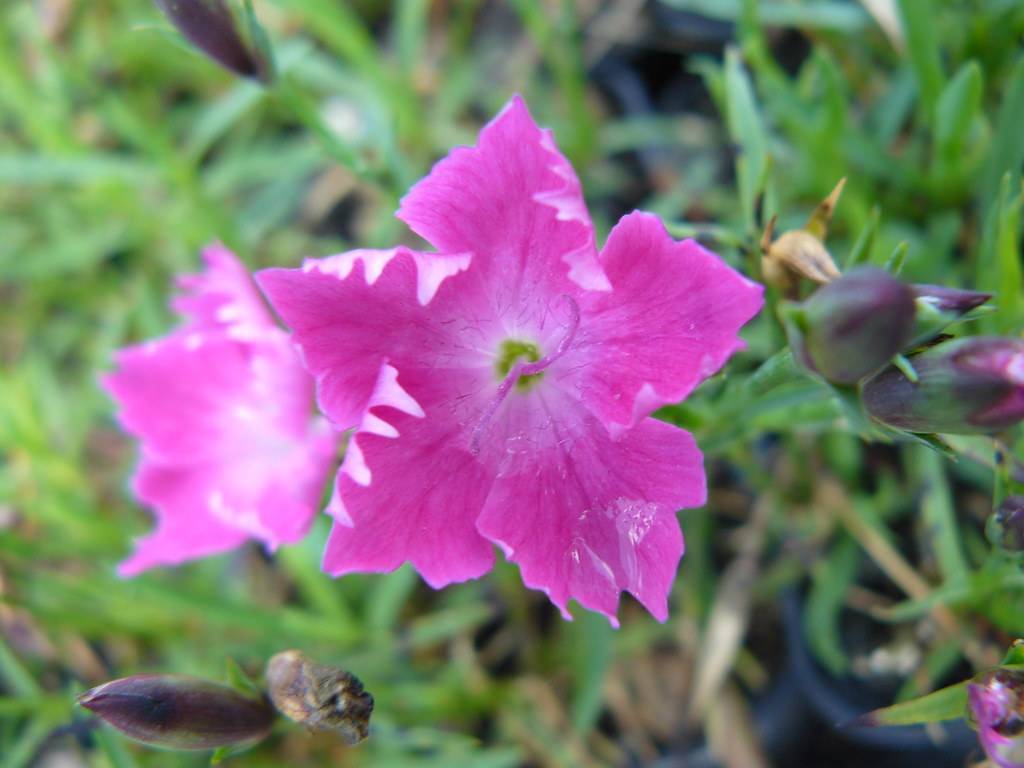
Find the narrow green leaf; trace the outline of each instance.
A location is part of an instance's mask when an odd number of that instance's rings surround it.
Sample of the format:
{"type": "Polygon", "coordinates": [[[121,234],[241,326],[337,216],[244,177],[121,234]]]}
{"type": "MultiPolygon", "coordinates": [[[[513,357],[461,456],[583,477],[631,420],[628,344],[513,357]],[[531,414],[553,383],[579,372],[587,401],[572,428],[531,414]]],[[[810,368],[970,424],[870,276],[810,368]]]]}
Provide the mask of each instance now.
{"type": "Polygon", "coordinates": [[[0,183],[25,186],[55,184],[84,184],[118,182],[139,185],[152,181],[155,177],[155,169],[135,159],[128,159],[110,153],[94,152],[88,155],[60,157],[25,153],[0,155],[0,183]]]}
{"type": "Polygon", "coordinates": [[[395,624],[402,609],[417,585],[416,572],[406,565],[389,574],[377,578],[373,583],[365,621],[368,627],[377,630],[391,629],[395,624]]]}
{"type": "Polygon", "coordinates": [[[1024,640],[1018,639],[1010,646],[1000,664],[1000,666],[1024,666],[1024,640]]]}
{"type": "Polygon", "coordinates": [[[488,605],[479,603],[468,603],[462,605],[423,615],[410,622],[408,636],[409,645],[414,648],[428,646],[441,642],[479,627],[492,617],[493,611],[488,605]]]}
{"type": "Polygon", "coordinates": [[[848,725],[856,727],[864,726],[911,725],[959,719],[964,716],[967,706],[967,686],[969,681],[963,681],[923,696],[873,711],[859,717],[848,725]]]}
{"type": "Polygon", "coordinates": [[[230,745],[219,747],[211,754],[209,766],[217,766],[229,758],[242,754],[251,750],[254,745],[248,744],[246,745],[230,745]]]}
{"type": "Polygon", "coordinates": [[[981,322],[986,332],[1007,333],[1017,329],[1024,314],[1024,299],[1021,295],[1024,282],[1020,260],[1021,207],[1024,202],[1024,194],[1019,187],[1019,178],[1015,173],[1007,172],[1003,177],[998,195],[986,215],[976,268],[978,286],[995,294],[993,303],[997,310],[981,322]]]}
{"type": "Polygon", "coordinates": [[[19,736],[12,746],[2,755],[2,768],[27,768],[34,764],[34,758],[49,734],[52,724],[43,718],[35,718],[21,731],[19,736]]]}
{"type": "Polygon", "coordinates": [[[227,681],[229,685],[240,692],[255,698],[261,698],[263,695],[263,691],[242,668],[235,659],[229,657],[226,662],[227,672],[227,681]]]}
{"type": "Polygon", "coordinates": [[[920,379],[912,363],[907,357],[902,354],[897,354],[892,359],[892,365],[898,369],[910,382],[915,383],[920,379]]]}
{"type": "Polygon", "coordinates": [[[983,86],[982,68],[974,60],[964,64],[943,90],[937,103],[935,121],[935,148],[938,162],[948,165],[955,164],[963,150],[971,128],[980,111],[983,86]]]}
{"type": "Polygon", "coordinates": [[[808,376],[804,368],[798,365],[793,357],[792,350],[787,346],[763,362],[750,376],[743,385],[743,395],[745,399],[765,393],[778,386],[797,380],[806,380],[808,376]]]}
{"type": "Polygon", "coordinates": [[[4,639],[0,636],[0,677],[6,684],[9,690],[21,696],[29,696],[38,695],[42,690],[36,681],[9,647],[4,639]]]}
{"type": "Polygon", "coordinates": [[[935,25],[937,9],[931,0],[898,0],[898,7],[906,40],[907,51],[918,87],[920,111],[925,121],[930,121],[934,114],[936,104],[943,88],[944,78],[941,57],[935,25]]]}
{"type": "Polygon", "coordinates": [[[604,616],[585,611],[574,622],[566,627],[572,650],[571,663],[574,670],[575,685],[571,708],[571,721],[574,729],[579,733],[586,733],[593,727],[601,711],[604,680],[613,655],[613,630],[604,616]]]}
{"type": "Polygon", "coordinates": [[[1021,210],[1024,199],[1024,191],[1018,190],[1002,209],[999,222],[996,246],[996,257],[999,286],[996,302],[997,310],[995,314],[997,327],[1001,333],[1014,333],[1019,331],[1024,317],[1024,277],[1021,265],[1021,210]]]}
{"type": "Polygon", "coordinates": [[[998,194],[1002,176],[1009,171],[1016,179],[1019,175],[1019,170],[1024,160],[1024,141],[1021,141],[1021,130],[1024,125],[1024,53],[1017,60],[1011,75],[1002,90],[1002,101],[996,120],[994,133],[981,187],[981,203],[983,211],[987,211],[998,194]]]}
{"type": "Polygon", "coordinates": [[[94,737],[98,745],[109,761],[111,768],[136,768],[137,764],[125,743],[125,739],[110,727],[102,727],[95,730],[94,737]]]}
{"type": "Polygon", "coordinates": [[[763,187],[767,166],[768,142],[761,115],[757,105],[752,83],[742,64],[739,52],[735,47],[726,49],[725,64],[725,81],[726,117],[729,133],[739,152],[736,162],[740,201],[744,224],[749,235],[757,230],[755,215],[757,198],[763,187]]]}
{"type": "Polygon", "coordinates": [[[918,476],[924,487],[924,492],[921,502],[921,516],[926,528],[926,533],[935,551],[940,569],[946,582],[962,583],[967,577],[969,570],[961,545],[962,537],[958,526],[945,466],[944,460],[933,451],[918,451],[914,455],[914,465],[918,476]]]}
{"type": "Polygon", "coordinates": [[[259,22],[254,9],[252,0],[244,0],[243,10],[249,36],[259,58],[260,80],[265,83],[270,82],[274,79],[276,72],[276,66],[274,53],[269,36],[264,26],[259,22]]]}
{"type": "MultiPolygon", "coordinates": [[[[757,4],[758,20],[764,25],[828,30],[850,33],[861,32],[872,25],[871,17],[859,5],[833,0],[804,0],[798,3],[760,0],[757,4]]],[[[684,10],[691,11],[705,17],[731,21],[736,21],[742,13],[742,0],[662,0],[668,5],[684,10]]]]}
{"type": "Polygon", "coordinates": [[[856,575],[859,558],[859,549],[854,540],[846,536],[839,541],[828,554],[811,572],[812,580],[804,615],[804,631],[807,641],[821,663],[836,675],[842,675],[849,666],[849,659],[843,647],[839,621],[840,613],[845,603],[846,594],[856,575]]]}
{"type": "Polygon", "coordinates": [[[895,248],[884,265],[884,269],[894,275],[899,276],[902,271],[909,248],[909,243],[905,241],[901,241],[895,248]]]}
{"type": "Polygon", "coordinates": [[[887,85],[886,89],[872,108],[869,116],[871,131],[878,147],[883,149],[890,146],[906,123],[913,107],[916,90],[916,81],[910,67],[897,71],[887,85]]]}
{"type": "Polygon", "coordinates": [[[868,221],[859,234],[843,266],[845,270],[849,270],[860,264],[870,261],[872,247],[879,226],[880,216],[880,210],[877,205],[872,208],[868,221]]]}
{"type": "Polygon", "coordinates": [[[393,34],[395,38],[395,45],[402,70],[408,78],[414,76],[420,64],[421,53],[427,34],[427,18],[430,5],[426,0],[401,0],[394,4],[393,34]]]}

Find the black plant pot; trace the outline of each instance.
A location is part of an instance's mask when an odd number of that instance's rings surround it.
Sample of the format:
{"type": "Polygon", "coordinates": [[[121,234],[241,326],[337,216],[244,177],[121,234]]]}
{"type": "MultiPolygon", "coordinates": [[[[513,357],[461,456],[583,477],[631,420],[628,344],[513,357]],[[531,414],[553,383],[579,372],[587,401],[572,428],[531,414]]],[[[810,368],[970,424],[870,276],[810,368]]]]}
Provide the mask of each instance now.
{"type": "MultiPolygon", "coordinates": [[[[805,639],[802,627],[803,595],[795,589],[784,596],[781,608],[781,631],[785,644],[784,656],[769,688],[751,701],[751,713],[765,753],[773,765],[786,767],[871,768],[962,768],[970,763],[968,758],[982,756],[976,735],[962,720],[943,724],[946,738],[940,743],[935,742],[923,726],[856,728],[845,725],[859,715],[891,703],[896,689],[868,685],[852,676],[838,677],[819,665],[805,639]]],[[[647,764],[645,768],[724,768],[702,740],[647,764]]]]}
{"type": "MultiPolygon", "coordinates": [[[[831,766],[870,766],[874,768],[902,768],[906,766],[927,766],[931,768],[962,768],[971,754],[981,755],[976,734],[961,720],[943,724],[946,738],[938,744],[923,726],[853,727],[846,725],[860,714],[892,703],[895,687],[885,690],[870,686],[851,676],[837,677],[819,665],[806,641],[803,630],[803,596],[795,590],[785,595],[783,605],[785,632],[789,657],[800,693],[812,717],[806,728],[818,734],[810,744],[812,752],[822,749],[842,757],[840,761],[827,763],[831,766]]],[[[799,765],[824,764],[812,762],[795,762],[799,765]]]]}

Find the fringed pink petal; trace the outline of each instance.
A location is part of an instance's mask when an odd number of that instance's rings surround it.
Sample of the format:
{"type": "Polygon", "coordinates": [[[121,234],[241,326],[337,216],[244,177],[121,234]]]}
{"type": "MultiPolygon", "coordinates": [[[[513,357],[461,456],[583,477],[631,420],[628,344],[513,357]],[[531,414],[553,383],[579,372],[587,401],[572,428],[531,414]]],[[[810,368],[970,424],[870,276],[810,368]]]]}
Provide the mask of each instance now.
{"type": "Polygon", "coordinates": [[[694,241],[675,241],[667,234],[661,221],[651,214],[637,212],[624,217],[612,231],[600,259],[614,289],[607,293],[588,293],[581,298],[581,326],[574,352],[566,362],[569,378],[587,406],[614,433],[633,426],[662,405],[682,400],[701,382],[718,371],[730,356],[744,345],[738,330],[761,310],[763,287],[745,278],[694,241]]]}

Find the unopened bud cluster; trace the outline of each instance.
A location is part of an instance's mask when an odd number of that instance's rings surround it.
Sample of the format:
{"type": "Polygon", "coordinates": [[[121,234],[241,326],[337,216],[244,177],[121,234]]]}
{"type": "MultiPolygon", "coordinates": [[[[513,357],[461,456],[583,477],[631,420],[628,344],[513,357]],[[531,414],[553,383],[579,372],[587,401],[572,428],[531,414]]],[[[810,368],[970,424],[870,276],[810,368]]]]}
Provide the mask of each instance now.
{"type": "Polygon", "coordinates": [[[859,386],[863,407],[874,420],[890,428],[916,433],[986,433],[1000,430],[1024,420],[1024,339],[1003,337],[971,337],[948,341],[943,335],[947,328],[989,300],[991,294],[929,285],[908,285],[882,269],[862,266],[826,284],[801,303],[787,303],[780,308],[794,356],[801,364],[835,386],[859,386]]]}

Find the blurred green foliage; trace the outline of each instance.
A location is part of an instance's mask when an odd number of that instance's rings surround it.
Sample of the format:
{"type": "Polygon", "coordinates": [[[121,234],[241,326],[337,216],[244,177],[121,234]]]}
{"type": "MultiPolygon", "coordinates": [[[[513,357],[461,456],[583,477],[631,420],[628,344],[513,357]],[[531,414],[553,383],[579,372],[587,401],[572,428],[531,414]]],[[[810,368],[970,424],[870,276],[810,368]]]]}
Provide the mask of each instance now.
{"type": "MultiPolygon", "coordinates": [[[[84,717],[72,707],[74,693],[106,678],[149,669],[221,677],[228,656],[254,671],[274,652],[292,646],[355,671],[378,700],[372,739],[355,751],[287,729],[243,758],[246,765],[502,766],[607,764],[669,739],[651,724],[664,703],[640,674],[668,653],[686,674],[706,633],[735,530],[756,497],[771,510],[749,622],[778,622],[777,596],[807,574],[806,636],[821,663],[839,675],[853,668],[840,621],[852,603],[903,638],[927,618],[940,628],[924,638],[903,695],[929,690],[966,655],[975,664],[1024,629],[1024,577],[1017,562],[989,549],[981,533],[995,481],[1011,486],[1023,445],[1019,432],[1003,436],[1004,468],[996,473],[991,439],[956,440],[957,464],[914,444],[874,449],[859,442],[827,388],[794,372],[771,306],[746,333],[750,349],[690,401],[663,414],[697,433],[714,482],[708,507],[682,515],[688,548],[666,626],[628,605],[618,632],[590,614],[567,624],[506,565],[482,581],[432,593],[409,571],[331,581],[317,569],[327,523],[321,519],[307,541],[266,558],[254,549],[120,582],[112,568],[150,523],[125,490],[134,457],[95,381],[116,347],[164,332],[172,322],[165,302],[173,274],[196,269],[198,248],[219,238],[255,267],[409,238],[392,216],[399,196],[454,144],[471,142],[479,123],[519,90],[576,165],[601,230],[606,232],[631,171],[620,155],[668,146],[689,159],[644,188],[640,206],[662,214],[676,235],[697,235],[756,276],[761,226],[777,212],[781,230],[796,228],[842,176],[849,178],[827,242],[838,262],[884,262],[905,242],[907,279],[995,291],[997,310],[978,323],[978,332],[1019,333],[1024,319],[1021,230],[1024,99],[1024,7],[1013,1],[897,2],[884,31],[859,3],[685,2],[667,4],[736,23],[734,39],[721,56],[690,57],[718,111],[612,115],[588,78],[587,44],[601,19],[587,4],[519,0],[496,11],[478,2],[273,0],[255,4],[274,44],[279,80],[271,89],[233,78],[184,47],[145,0],[7,2],[0,11],[0,624],[0,756],[9,768],[28,765],[44,743],[78,752],[93,766],[203,765],[205,757],[142,751],[101,730],[88,750],[54,731],[84,717]],[[618,722],[618,743],[597,725],[604,714],[618,722]]],[[[752,648],[736,650],[734,673],[752,687],[771,660],[752,648]]]]}

